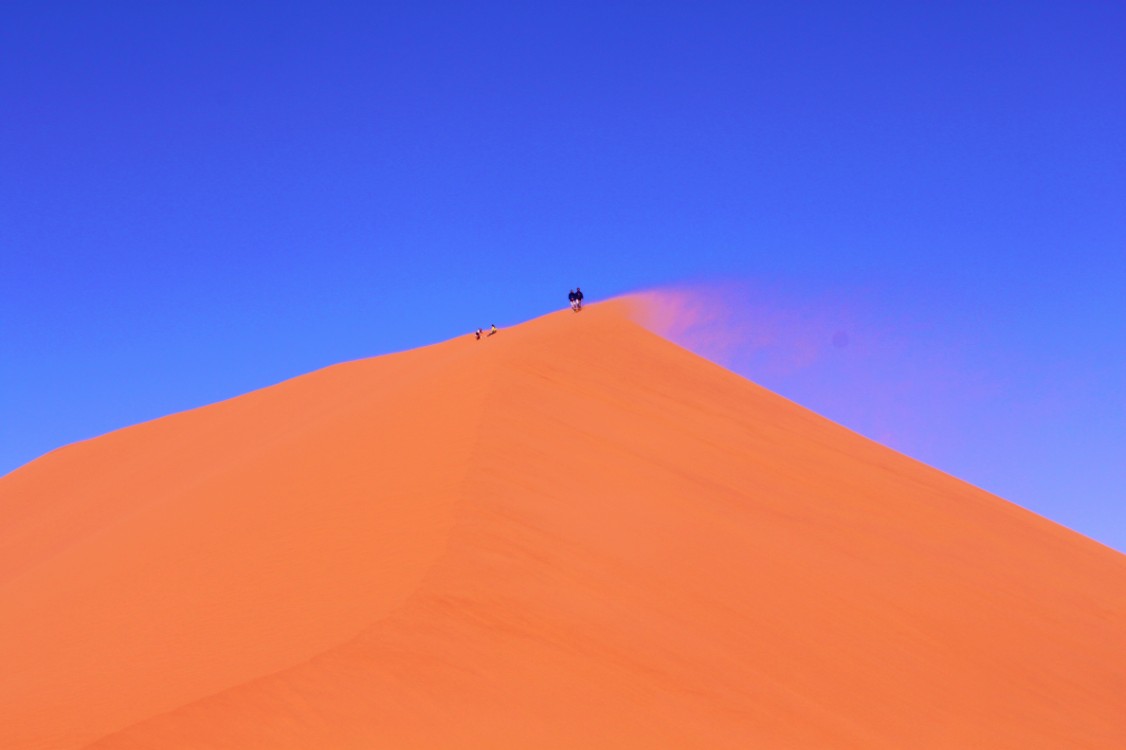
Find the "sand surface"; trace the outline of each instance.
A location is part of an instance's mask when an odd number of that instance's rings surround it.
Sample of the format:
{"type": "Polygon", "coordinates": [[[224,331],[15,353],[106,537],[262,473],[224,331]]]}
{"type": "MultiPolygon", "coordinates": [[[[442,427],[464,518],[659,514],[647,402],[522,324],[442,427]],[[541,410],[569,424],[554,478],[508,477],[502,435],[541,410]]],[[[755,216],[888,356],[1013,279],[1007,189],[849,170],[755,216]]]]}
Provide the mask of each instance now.
{"type": "Polygon", "coordinates": [[[471,336],[404,353],[339,365],[228,401],[129,428],[58,450],[0,479],[0,748],[686,748],[1126,748],[1126,556],[850,432],[666,341],[635,322],[637,302],[619,301],[547,316],[478,341],[471,336]]]}

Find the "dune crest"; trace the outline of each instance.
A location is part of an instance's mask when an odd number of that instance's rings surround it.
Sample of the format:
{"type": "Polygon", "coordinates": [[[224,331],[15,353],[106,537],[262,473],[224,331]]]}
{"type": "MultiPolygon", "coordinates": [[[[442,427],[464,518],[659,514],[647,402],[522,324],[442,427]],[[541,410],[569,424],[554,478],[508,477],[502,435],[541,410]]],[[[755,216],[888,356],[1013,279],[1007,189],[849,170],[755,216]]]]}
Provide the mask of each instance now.
{"type": "Polygon", "coordinates": [[[234,399],[129,428],[53,452],[0,480],[0,748],[398,748],[503,747],[1120,748],[1126,745],[1126,556],[857,435],[674,345],[635,323],[646,302],[629,298],[546,316],[478,341],[469,336],[404,353],[339,365],[234,399]]]}

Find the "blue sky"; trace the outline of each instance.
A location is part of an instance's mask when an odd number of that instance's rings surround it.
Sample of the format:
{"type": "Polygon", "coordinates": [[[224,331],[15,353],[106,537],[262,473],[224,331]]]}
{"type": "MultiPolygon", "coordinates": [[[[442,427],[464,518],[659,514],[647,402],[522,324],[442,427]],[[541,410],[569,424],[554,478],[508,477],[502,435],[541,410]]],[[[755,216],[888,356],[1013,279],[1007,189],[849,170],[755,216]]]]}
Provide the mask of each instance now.
{"type": "Polygon", "coordinates": [[[568,288],[580,283],[591,299],[669,285],[711,291],[726,304],[724,347],[697,346],[748,377],[849,426],[1121,550],[1126,549],[1126,28],[1122,3],[576,3],[9,3],[0,12],[0,473],[74,440],[242,393],[331,363],[427,344],[492,323],[511,324],[560,307],[568,288]]]}

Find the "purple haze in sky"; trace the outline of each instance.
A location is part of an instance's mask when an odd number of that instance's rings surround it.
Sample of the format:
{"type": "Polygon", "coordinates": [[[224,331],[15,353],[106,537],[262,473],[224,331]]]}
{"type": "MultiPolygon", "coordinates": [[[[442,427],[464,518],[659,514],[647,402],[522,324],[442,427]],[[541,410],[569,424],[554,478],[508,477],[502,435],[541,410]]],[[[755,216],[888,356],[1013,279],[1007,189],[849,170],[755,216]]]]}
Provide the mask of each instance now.
{"type": "Polygon", "coordinates": [[[774,285],[728,282],[670,287],[653,295],[666,309],[655,317],[653,327],[684,346],[866,436],[1071,527],[1122,548],[1126,511],[1116,500],[1116,488],[1126,487],[1126,461],[1116,459],[1126,447],[1118,385],[1124,375],[1122,365],[1075,376],[1082,365],[1063,357],[1053,361],[1037,348],[1000,347],[987,330],[945,330],[939,321],[921,316],[914,305],[888,302],[872,289],[842,288],[818,297],[788,294],[774,285]]]}

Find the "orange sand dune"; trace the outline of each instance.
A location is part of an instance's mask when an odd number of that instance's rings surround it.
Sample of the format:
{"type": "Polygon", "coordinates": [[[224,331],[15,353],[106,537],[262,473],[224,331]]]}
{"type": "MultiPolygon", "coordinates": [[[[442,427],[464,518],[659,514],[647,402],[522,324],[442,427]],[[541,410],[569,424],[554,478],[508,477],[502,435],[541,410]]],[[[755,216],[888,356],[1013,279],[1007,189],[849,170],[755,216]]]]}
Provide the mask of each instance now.
{"type": "Polygon", "coordinates": [[[1126,747],[1126,556],[858,436],[648,332],[632,320],[629,301],[547,316],[478,342],[468,337],[405,353],[340,365],[245,396],[71,445],[0,479],[0,748],[35,748],[1116,748],[1126,747]]]}

